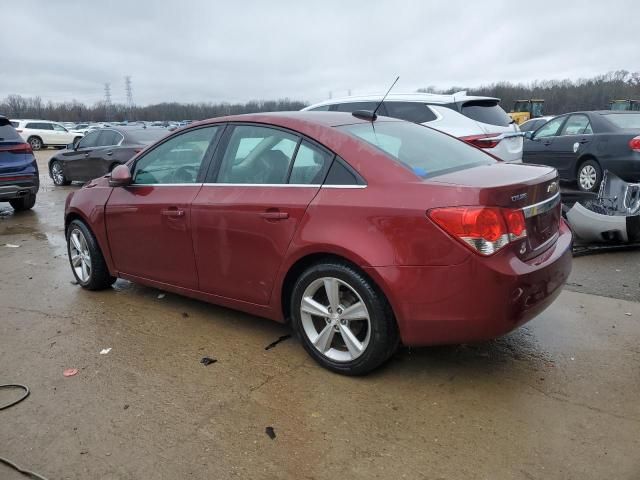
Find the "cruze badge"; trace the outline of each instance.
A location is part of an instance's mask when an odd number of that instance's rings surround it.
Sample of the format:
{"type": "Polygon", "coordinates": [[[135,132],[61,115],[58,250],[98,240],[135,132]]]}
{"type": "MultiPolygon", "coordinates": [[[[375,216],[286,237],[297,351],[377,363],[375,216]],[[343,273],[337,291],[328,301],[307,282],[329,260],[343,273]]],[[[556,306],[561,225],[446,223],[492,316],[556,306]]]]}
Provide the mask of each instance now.
{"type": "Polygon", "coordinates": [[[511,199],[514,203],[515,202],[526,199],[528,195],[527,192],[512,196],[511,199]]]}
{"type": "Polygon", "coordinates": [[[558,182],[554,181],[547,186],[547,193],[556,193],[558,190],[558,182]]]}

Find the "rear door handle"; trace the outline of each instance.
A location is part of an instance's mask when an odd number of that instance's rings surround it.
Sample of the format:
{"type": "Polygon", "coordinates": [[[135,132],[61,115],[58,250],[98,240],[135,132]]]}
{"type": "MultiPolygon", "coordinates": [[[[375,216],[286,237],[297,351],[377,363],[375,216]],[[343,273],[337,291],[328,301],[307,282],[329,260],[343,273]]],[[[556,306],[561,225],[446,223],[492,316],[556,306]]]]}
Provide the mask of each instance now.
{"type": "Polygon", "coordinates": [[[113,155],[113,151],[107,151],[106,154],[107,155],[109,156],[113,155]]]}
{"type": "Polygon", "coordinates": [[[265,211],[267,212],[263,212],[259,213],[260,216],[265,219],[270,220],[281,220],[288,219],[290,215],[286,212],[274,211],[265,211]]]}
{"type": "Polygon", "coordinates": [[[162,216],[175,217],[181,217],[185,214],[184,210],[180,209],[176,207],[170,207],[172,208],[165,209],[161,211],[162,216]]]}
{"type": "Polygon", "coordinates": [[[589,139],[582,139],[578,142],[581,144],[584,144],[589,142],[589,139]]]}

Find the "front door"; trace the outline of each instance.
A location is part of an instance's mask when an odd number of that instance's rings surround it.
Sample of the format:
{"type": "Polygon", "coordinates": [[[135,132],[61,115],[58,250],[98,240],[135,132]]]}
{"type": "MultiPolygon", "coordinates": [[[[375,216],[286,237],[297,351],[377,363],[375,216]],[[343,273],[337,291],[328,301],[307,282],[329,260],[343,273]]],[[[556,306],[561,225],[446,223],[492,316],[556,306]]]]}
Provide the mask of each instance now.
{"type": "Polygon", "coordinates": [[[93,131],[81,139],[74,150],[67,150],[62,153],[63,163],[63,170],[66,177],[70,180],[75,181],[84,179],[82,174],[83,164],[90,156],[98,141],[99,135],[99,131],[93,131]]]}
{"type": "Polygon", "coordinates": [[[222,126],[208,126],[183,132],[168,139],[138,158],[132,168],[133,184],[127,187],[114,188],[106,207],[106,226],[112,257],[117,270],[121,273],[185,288],[196,289],[198,282],[196,265],[191,236],[191,204],[202,186],[203,174],[222,126]]]}
{"type": "Polygon", "coordinates": [[[592,141],[593,133],[589,118],[583,114],[574,114],[569,116],[562,129],[559,135],[554,142],[554,149],[558,164],[557,168],[561,178],[573,180],[577,167],[576,163],[581,151],[592,141]]]}
{"type": "Polygon", "coordinates": [[[552,166],[558,169],[558,160],[555,151],[555,142],[560,129],[567,117],[562,116],[551,120],[534,132],[532,139],[526,141],[523,157],[524,162],[528,163],[552,166]]]}
{"type": "Polygon", "coordinates": [[[220,165],[198,194],[192,205],[193,238],[199,268],[200,290],[220,296],[261,305],[269,303],[276,275],[296,230],[304,220],[306,209],[319,190],[334,155],[321,147],[290,132],[262,126],[240,125],[229,128],[216,156],[220,165]]]}

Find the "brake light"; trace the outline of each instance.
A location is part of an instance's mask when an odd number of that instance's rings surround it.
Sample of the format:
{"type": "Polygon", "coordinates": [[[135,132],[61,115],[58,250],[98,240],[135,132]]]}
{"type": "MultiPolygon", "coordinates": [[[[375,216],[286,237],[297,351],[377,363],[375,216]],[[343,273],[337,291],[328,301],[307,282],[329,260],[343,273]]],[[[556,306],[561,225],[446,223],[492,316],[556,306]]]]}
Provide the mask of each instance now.
{"type": "Polygon", "coordinates": [[[517,210],[494,207],[450,207],[446,208],[439,208],[428,211],[428,217],[450,235],[461,242],[473,251],[484,256],[492,255],[513,241],[519,240],[527,236],[525,220],[522,210],[517,210]]]}
{"type": "Polygon", "coordinates": [[[629,146],[631,149],[632,150],[636,152],[640,152],[640,136],[637,136],[635,137],[629,141],[629,146]]]}
{"type": "Polygon", "coordinates": [[[464,141],[473,145],[480,148],[494,148],[500,143],[501,139],[496,139],[501,134],[491,134],[475,135],[459,137],[464,141]]]}
{"type": "Polygon", "coordinates": [[[21,143],[23,144],[5,145],[0,145],[0,151],[3,151],[18,154],[33,153],[31,146],[27,143],[21,143]]]}

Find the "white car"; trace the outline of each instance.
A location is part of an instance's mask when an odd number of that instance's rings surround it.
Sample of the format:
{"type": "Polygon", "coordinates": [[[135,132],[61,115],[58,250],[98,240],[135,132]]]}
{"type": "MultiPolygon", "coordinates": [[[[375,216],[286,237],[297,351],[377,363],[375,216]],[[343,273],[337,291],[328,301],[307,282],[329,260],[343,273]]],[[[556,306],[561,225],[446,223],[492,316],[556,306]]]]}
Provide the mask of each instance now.
{"type": "Polygon", "coordinates": [[[33,150],[39,150],[48,146],[65,146],[74,143],[82,138],[82,134],[69,131],[59,123],[43,120],[11,120],[11,123],[23,139],[30,144],[33,150]]]}
{"type": "MultiPolygon", "coordinates": [[[[465,91],[449,95],[421,93],[403,94],[389,94],[377,112],[377,114],[406,120],[425,125],[457,137],[466,141],[507,162],[521,162],[523,150],[523,135],[518,127],[499,105],[499,99],[490,97],[468,96],[465,91]]],[[[374,110],[384,95],[372,95],[370,96],[355,96],[329,100],[307,107],[302,110],[313,111],[334,111],[353,112],[359,110],[374,110]]]]}

